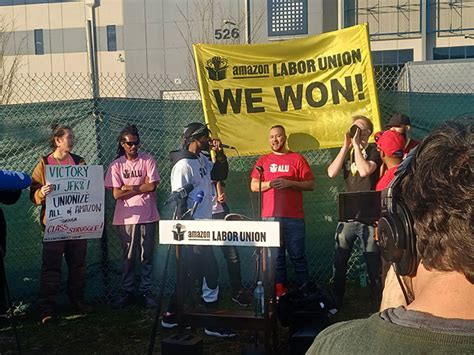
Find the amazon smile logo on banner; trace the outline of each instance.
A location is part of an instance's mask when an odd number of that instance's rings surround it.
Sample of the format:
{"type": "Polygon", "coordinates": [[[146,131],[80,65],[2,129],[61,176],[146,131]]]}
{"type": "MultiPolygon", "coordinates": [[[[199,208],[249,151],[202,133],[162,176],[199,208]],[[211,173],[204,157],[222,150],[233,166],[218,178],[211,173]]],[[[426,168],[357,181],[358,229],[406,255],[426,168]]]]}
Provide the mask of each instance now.
{"type": "Polygon", "coordinates": [[[209,79],[216,81],[218,81],[222,80],[226,78],[226,71],[228,67],[228,61],[226,58],[218,57],[220,56],[216,56],[206,61],[206,68],[208,72],[209,79]]]}

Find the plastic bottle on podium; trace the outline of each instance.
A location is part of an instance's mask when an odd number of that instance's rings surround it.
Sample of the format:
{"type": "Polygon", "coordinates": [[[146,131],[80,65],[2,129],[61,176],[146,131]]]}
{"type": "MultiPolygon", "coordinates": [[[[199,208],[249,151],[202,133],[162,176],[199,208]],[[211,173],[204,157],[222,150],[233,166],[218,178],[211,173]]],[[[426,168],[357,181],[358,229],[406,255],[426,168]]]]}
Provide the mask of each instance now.
{"type": "Polygon", "coordinates": [[[264,288],[262,282],[263,281],[258,281],[256,287],[254,291],[254,300],[255,312],[255,316],[263,316],[264,312],[264,288]]]}

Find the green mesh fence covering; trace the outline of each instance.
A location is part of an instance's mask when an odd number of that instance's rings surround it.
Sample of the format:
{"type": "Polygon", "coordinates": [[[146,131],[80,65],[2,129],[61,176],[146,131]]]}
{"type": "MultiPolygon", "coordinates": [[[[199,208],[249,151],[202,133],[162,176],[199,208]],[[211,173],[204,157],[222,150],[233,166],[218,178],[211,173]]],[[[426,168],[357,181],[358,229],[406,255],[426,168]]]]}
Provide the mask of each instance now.
{"type": "MultiPolygon", "coordinates": [[[[185,125],[192,121],[203,121],[202,105],[195,98],[194,84],[176,86],[170,79],[110,76],[101,76],[101,98],[92,99],[89,94],[90,88],[88,77],[66,76],[58,78],[36,78],[35,82],[53,83],[49,86],[24,86],[33,80],[29,77],[19,82],[11,103],[0,105],[0,168],[24,171],[31,173],[40,156],[49,153],[48,141],[51,123],[61,123],[71,125],[77,138],[74,152],[83,156],[89,164],[102,164],[105,170],[115,156],[118,134],[127,122],[138,125],[142,144],[140,149],[151,153],[157,161],[162,180],[158,187],[158,206],[162,218],[171,218],[171,209],[163,207],[163,201],[170,191],[168,152],[179,147],[179,137],[185,125]],[[27,88],[25,96],[19,95],[27,88]],[[58,96],[64,100],[57,101],[58,96]]],[[[342,178],[328,179],[326,169],[339,150],[334,149],[303,152],[309,162],[316,177],[315,191],[304,193],[306,220],[306,251],[312,279],[327,282],[332,276],[333,241],[337,218],[336,197],[342,189],[342,178]]],[[[39,275],[41,263],[41,231],[38,220],[39,209],[30,203],[28,191],[24,191],[18,203],[4,208],[8,224],[6,267],[12,297],[17,305],[34,302],[39,286],[39,275]]],[[[407,113],[413,120],[412,136],[419,140],[443,121],[474,110],[474,94],[428,93],[410,93],[385,90],[379,82],[379,100],[384,124],[393,112],[407,113]]],[[[109,191],[106,195],[106,227],[103,239],[89,241],[87,259],[87,297],[89,301],[98,302],[110,301],[119,291],[121,249],[114,229],[111,224],[114,202],[109,191]]],[[[257,196],[249,191],[249,173],[257,157],[230,158],[230,172],[226,190],[231,210],[255,218],[257,214],[257,196]]],[[[244,286],[252,287],[254,264],[251,248],[240,248],[244,286]]],[[[161,284],[160,276],[163,267],[165,247],[155,244],[154,280],[157,287],[161,284]]],[[[350,261],[349,278],[356,278],[365,269],[357,249],[350,261]]],[[[220,265],[221,285],[227,287],[227,273],[222,253],[216,250],[220,265]]],[[[170,293],[174,286],[174,266],[172,264],[165,290],[170,293]]],[[[64,289],[68,271],[64,266],[62,290],[64,289]]],[[[292,265],[288,263],[291,277],[292,265]]]]}

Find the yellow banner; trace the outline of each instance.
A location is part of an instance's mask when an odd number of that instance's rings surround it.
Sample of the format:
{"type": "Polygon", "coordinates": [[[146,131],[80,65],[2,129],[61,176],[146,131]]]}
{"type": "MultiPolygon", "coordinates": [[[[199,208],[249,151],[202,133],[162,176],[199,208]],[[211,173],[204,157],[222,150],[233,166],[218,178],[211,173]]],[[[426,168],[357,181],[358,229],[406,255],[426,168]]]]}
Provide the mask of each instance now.
{"type": "Polygon", "coordinates": [[[269,151],[268,132],[271,126],[279,124],[286,128],[289,148],[296,151],[342,146],[343,134],[349,130],[352,115],[364,115],[372,120],[376,131],[380,129],[378,102],[372,67],[367,25],[363,24],[341,30],[299,39],[271,43],[246,45],[219,45],[197,44],[193,46],[205,118],[214,137],[218,137],[226,144],[236,147],[241,155],[258,155],[269,151]]]}

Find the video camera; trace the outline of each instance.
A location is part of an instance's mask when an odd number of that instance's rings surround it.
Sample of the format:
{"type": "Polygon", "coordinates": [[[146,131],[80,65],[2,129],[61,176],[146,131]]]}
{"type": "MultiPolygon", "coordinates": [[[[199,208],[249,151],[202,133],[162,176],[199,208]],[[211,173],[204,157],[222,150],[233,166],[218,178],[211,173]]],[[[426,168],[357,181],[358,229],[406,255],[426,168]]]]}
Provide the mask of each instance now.
{"type": "Polygon", "coordinates": [[[338,195],[339,222],[349,222],[356,221],[370,225],[372,225],[380,219],[382,214],[382,195],[380,191],[366,191],[362,192],[343,192],[338,195]]]}
{"type": "Polygon", "coordinates": [[[377,224],[378,238],[382,253],[386,261],[394,263],[397,274],[404,276],[415,276],[418,263],[416,244],[416,234],[414,228],[414,220],[401,195],[400,186],[402,181],[409,171],[414,154],[413,150],[398,168],[394,178],[386,189],[382,191],[347,192],[339,194],[339,221],[344,222],[356,221],[370,225],[377,224]]]}

